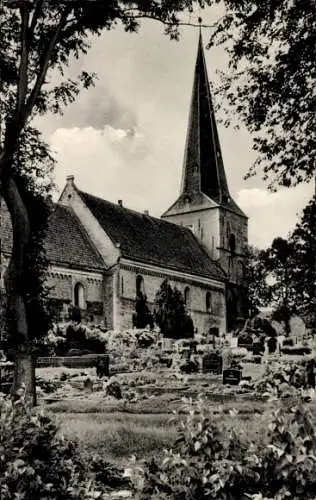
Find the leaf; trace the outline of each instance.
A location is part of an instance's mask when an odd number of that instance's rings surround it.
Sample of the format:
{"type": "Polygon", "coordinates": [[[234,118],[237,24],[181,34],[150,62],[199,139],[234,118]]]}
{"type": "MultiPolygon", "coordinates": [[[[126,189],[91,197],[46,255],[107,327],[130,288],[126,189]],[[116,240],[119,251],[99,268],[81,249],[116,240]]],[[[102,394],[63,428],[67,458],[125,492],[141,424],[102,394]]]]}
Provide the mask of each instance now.
{"type": "Polygon", "coordinates": [[[194,444],[194,450],[197,451],[201,449],[201,443],[200,441],[196,441],[194,444]]]}

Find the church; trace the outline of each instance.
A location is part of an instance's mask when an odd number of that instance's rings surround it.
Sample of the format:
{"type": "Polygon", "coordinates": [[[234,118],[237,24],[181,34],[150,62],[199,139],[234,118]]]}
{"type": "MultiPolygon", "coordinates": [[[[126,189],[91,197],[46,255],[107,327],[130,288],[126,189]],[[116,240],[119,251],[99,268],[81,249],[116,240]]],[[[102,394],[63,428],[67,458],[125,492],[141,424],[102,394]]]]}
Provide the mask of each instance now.
{"type": "MultiPolygon", "coordinates": [[[[65,187],[50,217],[45,242],[46,253],[49,263],[47,278],[52,304],[61,317],[65,316],[70,306],[79,307],[84,317],[96,322],[105,322],[108,328],[117,330],[131,328],[136,296],[140,291],[146,294],[149,307],[153,308],[155,296],[163,280],[167,279],[182,292],[188,312],[192,318],[196,331],[202,334],[208,332],[211,327],[216,327],[222,332],[229,330],[246,314],[246,298],[243,283],[243,263],[248,242],[248,218],[231,197],[226,177],[210,89],[202,41],[200,35],[194,74],[193,88],[184,156],[182,179],[180,194],[173,204],[158,218],[126,208],[121,199],[115,204],[82,191],[76,184],[73,176],[68,176],[65,187]]],[[[9,214],[2,205],[1,215],[1,277],[9,259],[12,242],[9,214]]]]}

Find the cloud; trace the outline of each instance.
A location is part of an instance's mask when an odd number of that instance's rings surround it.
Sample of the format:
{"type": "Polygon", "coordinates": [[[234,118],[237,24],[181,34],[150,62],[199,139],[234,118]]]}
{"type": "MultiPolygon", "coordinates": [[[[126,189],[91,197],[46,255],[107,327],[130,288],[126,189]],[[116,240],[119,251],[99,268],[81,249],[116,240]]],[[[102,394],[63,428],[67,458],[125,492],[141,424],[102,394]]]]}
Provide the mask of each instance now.
{"type": "Polygon", "coordinates": [[[241,189],[238,193],[236,200],[249,217],[249,242],[254,245],[263,248],[269,246],[274,238],[278,236],[285,237],[293,230],[297,221],[301,214],[303,209],[311,198],[313,192],[313,188],[312,184],[304,184],[291,189],[281,189],[274,194],[265,189],[261,188],[241,189]]]}
{"type": "Polygon", "coordinates": [[[55,171],[56,182],[60,192],[64,185],[66,176],[71,174],[75,175],[75,182],[79,188],[114,202],[118,199],[123,199],[126,206],[139,210],[149,209],[153,215],[158,215],[169,206],[176,196],[176,190],[174,186],[178,181],[177,169],[173,168],[168,178],[168,172],[170,164],[170,146],[160,142],[155,136],[135,129],[127,129],[115,128],[107,125],[101,130],[90,127],[59,128],[50,136],[49,141],[55,153],[58,162],[55,171]],[[168,180],[165,187],[163,181],[164,177],[168,180]]]}

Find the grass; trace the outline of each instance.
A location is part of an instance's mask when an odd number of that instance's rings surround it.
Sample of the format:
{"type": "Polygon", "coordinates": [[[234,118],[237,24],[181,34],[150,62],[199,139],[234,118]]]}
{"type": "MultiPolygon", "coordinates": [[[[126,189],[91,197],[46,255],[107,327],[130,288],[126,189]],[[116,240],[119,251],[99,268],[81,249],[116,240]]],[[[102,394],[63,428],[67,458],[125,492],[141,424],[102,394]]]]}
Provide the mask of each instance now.
{"type": "Polygon", "coordinates": [[[91,413],[81,414],[59,414],[58,419],[61,424],[61,433],[65,436],[72,439],[77,439],[81,447],[89,453],[98,452],[113,462],[118,462],[122,463],[122,460],[130,458],[133,454],[138,459],[148,458],[154,454],[160,453],[165,448],[172,446],[176,439],[176,431],[175,426],[170,423],[170,415],[162,414],[157,415],[123,414],[115,412],[116,413],[100,414],[91,413]]]}
{"type": "MultiPolygon", "coordinates": [[[[137,401],[133,403],[112,398],[104,397],[103,391],[95,392],[89,394],[82,391],[73,396],[48,404],[46,408],[55,413],[61,424],[61,431],[66,437],[78,439],[81,447],[90,453],[97,451],[110,461],[122,464],[134,454],[138,460],[147,459],[154,455],[160,454],[164,448],[170,448],[175,446],[177,433],[175,424],[170,423],[170,418],[173,410],[181,410],[183,391],[179,391],[179,382],[167,374],[159,374],[159,383],[157,387],[151,383],[136,388],[141,393],[137,401]],[[156,391],[161,387],[165,387],[165,392],[156,391]]],[[[220,403],[212,397],[212,385],[215,381],[210,376],[190,376],[184,385],[189,387],[189,393],[210,392],[209,396],[208,405],[212,412],[212,422],[218,423],[227,430],[227,436],[232,428],[250,441],[254,440],[264,442],[267,431],[266,412],[272,409],[274,403],[270,403],[238,397],[235,401],[223,399],[220,403]],[[233,419],[230,413],[235,408],[238,414],[233,419]]],[[[36,371],[41,377],[48,378],[58,377],[62,371],[73,373],[77,371],[61,368],[44,368],[36,371]]],[[[252,375],[257,377],[263,370],[264,366],[247,364],[245,368],[245,375],[252,375]]],[[[125,374],[122,380],[127,379],[127,385],[140,374],[125,374]]],[[[311,404],[310,409],[316,413],[316,404],[311,404]]],[[[152,377],[152,373],[147,373],[148,377],[152,377]]],[[[123,382],[123,394],[126,387],[123,382]]],[[[85,372],[89,370],[78,370],[85,372]]]]}

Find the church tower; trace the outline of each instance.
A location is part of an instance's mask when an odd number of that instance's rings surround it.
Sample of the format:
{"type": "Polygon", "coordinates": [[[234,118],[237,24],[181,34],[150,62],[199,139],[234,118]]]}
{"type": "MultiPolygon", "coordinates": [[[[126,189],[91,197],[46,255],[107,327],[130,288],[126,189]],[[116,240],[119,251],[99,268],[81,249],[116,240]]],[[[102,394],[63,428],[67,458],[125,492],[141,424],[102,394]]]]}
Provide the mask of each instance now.
{"type": "Polygon", "coordinates": [[[187,133],[180,195],[175,203],[161,216],[171,222],[188,227],[192,230],[212,259],[219,261],[228,276],[227,289],[227,318],[228,328],[233,328],[238,318],[246,317],[246,299],[243,284],[243,263],[248,242],[248,221],[247,217],[232,198],[230,194],[226,177],[215,117],[204,54],[201,33],[199,39],[187,133]]]}

